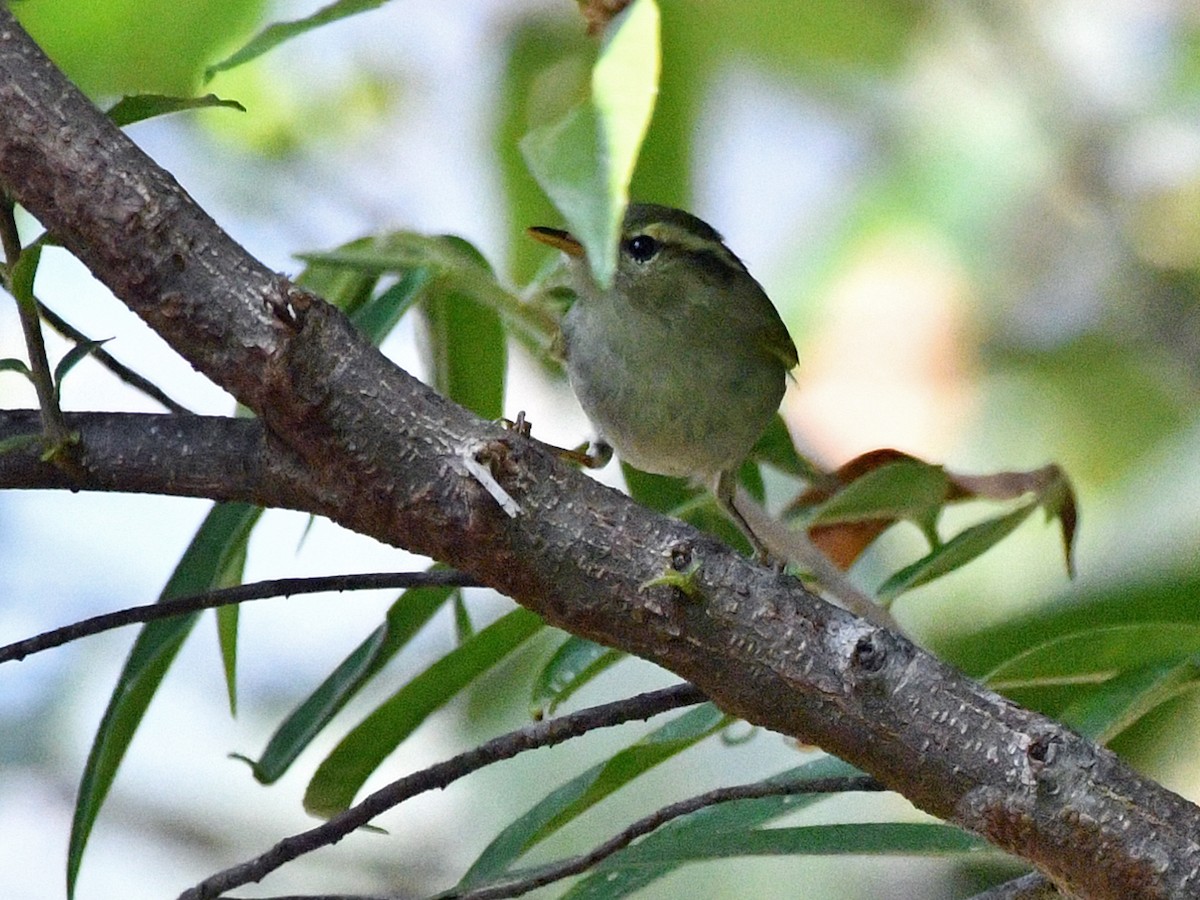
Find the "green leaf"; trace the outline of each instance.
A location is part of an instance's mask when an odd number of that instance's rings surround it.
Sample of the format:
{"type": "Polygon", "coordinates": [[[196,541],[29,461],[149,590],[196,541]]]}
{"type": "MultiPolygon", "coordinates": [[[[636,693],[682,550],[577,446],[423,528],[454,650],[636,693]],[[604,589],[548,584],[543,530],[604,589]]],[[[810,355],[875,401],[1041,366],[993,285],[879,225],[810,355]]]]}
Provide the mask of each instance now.
{"type": "Polygon", "coordinates": [[[15,358],[5,358],[0,360],[0,372],[7,371],[12,371],[17,372],[32,381],[33,377],[32,373],[27,364],[22,360],[15,358]]]}
{"type": "Polygon", "coordinates": [[[377,347],[419,299],[438,270],[422,261],[407,260],[391,269],[400,276],[396,282],[376,295],[375,291],[383,275],[390,270],[386,266],[362,266],[362,259],[375,259],[379,253],[390,257],[397,242],[404,247],[408,242],[408,233],[400,232],[360,238],[343,244],[332,254],[307,256],[308,262],[296,281],[299,285],[318,294],[346,313],[369,340],[377,347]],[[339,254],[350,254],[351,260],[347,260],[339,254]]]}
{"type": "Polygon", "coordinates": [[[453,605],[456,640],[460,645],[473,636],[477,632],[471,619],[469,611],[460,590],[453,595],[453,605]]]}
{"type": "Polygon", "coordinates": [[[713,535],[744,552],[749,552],[750,548],[744,536],[717,504],[714,497],[705,489],[691,485],[684,479],[646,473],[622,463],[622,472],[631,497],[640,504],[683,520],[713,535]]]}
{"type": "Polygon", "coordinates": [[[54,395],[56,405],[60,400],[63,381],[66,375],[82,360],[93,353],[110,339],[86,340],[74,345],[63,357],[55,368],[53,375],[54,395]]]}
{"type": "MultiPolygon", "coordinates": [[[[782,816],[811,806],[827,798],[826,794],[798,793],[753,799],[739,800],[708,807],[670,822],[639,840],[637,844],[608,858],[563,896],[575,898],[623,897],[632,894],[676,869],[683,861],[671,859],[676,846],[697,846],[720,844],[727,835],[749,831],[782,816]],[[624,855],[634,849],[638,849],[641,863],[635,866],[623,866],[624,855]]],[[[853,777],[862,773],[835,757],[823,757],[772,777],[766,781],[820,780],[853,777]]]]}
{"type": "MultiPolygon", "coordinates": [[[[671,865],[676,867],[685,863],[745,856],[816,855],[939,855],[979,851],[988,847],[985,841],[951,825],[927,823],[868,823],[858,823],[724,831],[717,834],[693,833],[656,843],[652,850],[642,850],[642,844],[635,844],[596,867],[594,878],[607,878],[611,886],[614,873],[650,866],[671,865]]],[[[563,895],[570,898],[617,897],[628,895],[625,890],[605,891],[581,884],[563,895]]]]}
{"type": "Polygon", "coordinates": [[[626,656],[623,652],[610,649],[586,639],[571,635],[566,638],[539,673],[534,683],[530,698],[531,712],[537,719],[553,714],[558,705],[598,675],[626,656]]]}
{"type": "Polygon", "coordinates": [[[1081,627],[1077,630],[1047,639],[1002,662],[982,678],[994,690],[1003,692],[1070,685],[1101,684],[1124,672],[1176,661],[1184,655],[1200,652],[1200,623],[1163,621],[1081,627]]]}
{"type": "Polygon", "coordinates": [[[1200,656],[1194,655],[1182,660],[1147,666],[1124,672],[1110,679],[1066,708],[1057,718],[1074,729],[1100,743],[1107,743],[1156,707],[1195,687],[1200,680],[1200,656]]]}
{"type": "Polygon", "coordinates": [[[1142,579],[1123,579],[1081,587],[1071,594],[1017,615],[1010,616],[990,627],[935,640],[937,653],[976,678],[989,677],[989,672],[998,671],[1012,660],[1046,643],[1104,628],[1134,626],[1177,631],[1185,637],[1173,652],[1162,654],[1162,646],[1150,645],[1144,657],[1136,652],[1143,648],[1139,645],[1132,648],[1135,658],[1124,669],[1159,662],[1200,649],[1189,645],[1191,629],[1200,623],[1200,571],[1185,553],[1176,564],[1158,562],[1142,579]]]}
{"type": "MultiPolygon", "coordinates": [[[[235,604],[216,608],[216,618],[223,673],[225,677],[228,701],[231,715],[237,716],[237,684],[236,680],[237,660],[237,640],[240,617],[240,606],[235,604]]],[[[246,559],[247,544],[243,542],[231,548],[224,570],[219,577],[217,587],[225,587],[242,583],[246,559]]]]}
{"type": "Polygon", "coordinates": [[[765,463],[785,473],[809,482],[815,482],[823,477],[823,473],[808,460],[799,455],[783,418],[777,414],[751,451],[749,458],[757,462],[765,463]]]}
{"type": "Polygon", "coordinates": [[[26,304],[36,309],[34,294],[34,283],[40,260],[42,246],[39,242],[22,249],[10,273],[9,286],[14,297],[18,302],[26,304]]]}
{"type": "MultiPolygon", "coordinates": [[[[660,13],[654,0],[635,0],[612,24],[592,73],[592,102],[597,112],[604,142],[602,158],[608,196],[619,201],[612,245],[619,232],[620,218],[628,201],[628,191],[644,137],[648,129],[657,97],[660,72],[660,13]]],[[[607,264],[597,268],[603,284],[607,284],[615,265],[615,245],[607,251],[612,255],[607,264]]]]}
{"type": "Polygon", "coordinates": [[[692,486],[684,479],[647,473],[622,463],[622,473],[631,498],[642,506],[667,514],[696,504],[698,498],[703,496],[703,489],[692,486]]]}
{"type": "Polygon", "coordinates": [[[382,6],[387,0],[338,0],[301,19],[275,23],[265,28],[234,53],[205,70],[205,81],[211,80],[217,73],[234,68],[258,57],[284,42],[319,27],[344,18],[382,6]]]}
{"type": "Polygon", "coordinates": [[[94,0],[82,3],[62,3],[51,0],[25,0],[11,5],[14,13],[59,67],[92,98],[150,91],[181,95],[192,92],[206,63],[256,25],[266,4],[261,0],[94,0]]]}
{"type": "Polygon", "coordinates": [[[904,592],[932,581],[967,564],[1005,538],[1024,522],[1039,504],[1035,500],[1018,507],[1008,514],[976,524],[966,529],[926,556],[894,574],[879,588],[878,595],[881,601],[890,602],[904,592]]]}
{"type": "Polygon", "coordinates": [[[950,482],[942,468],[911,459],[904,459],[875,468],[848,484],[815,509],[805,522],[810,526],[884,519],[907,519],[916,523],[929,535],[949,492],[950,482]]]}
{"type": "Polygon", "coordinates": [[[640,775],[723,728],[730,719],[710,704],[704,704],[687,712],[617,753],[607,761],[591,768],[557,788],[504,829],[488,846],[463,877],[456,889],[463,890],[477,886],[502,875],[513,862],[535,845],[640,775]]]}
{"type": "Polygon", "coordinates": [[[398,281],[376,296],[363,303],[352,315],[353,322],[374,344],[379,345],[420,298],[433,277],[432,269],[420,267],[402,273],[398,281]]]}
{"type": "Polygon", "coordinates": [[[533,127],[561,118],[588,90],[592,45],[572,17],[525,17],[517,21],[506,37],[505,71],[496,93],[497,123],[493,144],[508,208],[503,219],[508,232],[507,255],[511,282],[525,285],[541,271],[548,257],[544,245],[529,238],[526,230],[530,225],[549,224],[557,220],[553,207],[529,171],[518,146],[520,138],[533,127]]]}
{"type": "Polygon", "coordinates": [[[394,232],[368,245],[355,244],[330,252],[314,252],[299,254],[299,258],[327,272],[345,270],[375,277],[388,272],[404,274],[418,268],[428,268],[437,278],[442,292],[458,292],[495,311],[513,331],[544,352],[551,344],[557,329],[558,317],[546,309],[523,301],[498,283],[493,272],[477,249],[462,239],[447,235],[433,236],[407,232],[394,232]]]}
{"type": "MultiPolygon", "coordinates": [[[[352,266],[324,258],[326,254],[315,254],[311,256],[299,256],[307,263],[296,279],[296,284],[319,295],[351,317],[358,315],[362,307],[369,301],[382,273],[379,269],[367,270],[360,266],[352,266]]],[[[341,244],[332,254],[371,254],[382,244],[387,244],[388,235],[363,237],[341,244]]]]}
{"type": "Polygon", "coordinates": [[[357,692],[388,663],[406,645],[457,590],[453,588],[415,588],[404,592],[390,607],[384,623],[369,636],[288,716],[271,737],[259,760],[252,763],[255,779],[268,785],[281,777],[298,756],[357,692]]]}
{"type": "Polygon", "coordinates": [[[484,418],[495,419],[502,415],[507,354],[505,331],[497,312],[455,287],[453,280],[438,281],[426,288],[422,309],[428,330],[429,339],[426,347],[434,389],[484,418]]]}
{"type": "MultiPolygon", "coordinates": [[[[199,614],[193,613],[146,624],[138,634],[102,719],[84,769],[76,803],[67,858],[67,897],[73,897],[80,864],[90,833],[124,755],[156,691],[199,614]]],[[[229,503],[214,505],[161,593],[160,602],[220,587],[230,559],[245,543],[262,510],[245,504],[229,503]]]]}
{"type": "Polygon", "coordinates": [[[636,161],[654,109],[660,71],[659,12],[654,0],[636,0],[609,25],[608,35],[592,70],[591,97],[559,121],[528,133],[519,144],[532,174],[563,215],[572,234],[584,245],[594,275],[602,286],[610,284],[615,270],[618,239],[636,161]]]}
{"type": "Polygon", "coordinates": [[[360,787],[390,753],[432,713],[444,705],[475,678],[503,659],[543,627],[540,617],[519,607],[488,626],[415,677],[353,729],[321,764],[309,784],[304,799],[305,809],[317,816],[328,817],[349,807],[360,787]]]}
{"type": "Polygon", "coordinates": [[[237,101],[219,98],[214,94],[210,93],[199,97],[180,97],[157,94],[146,94],[128,95],[109,108],[106,114],[117,126],[122,127],[151,118],[176,112],[202,108],[221,107],[246,112],[246,108],[237,101]]]}

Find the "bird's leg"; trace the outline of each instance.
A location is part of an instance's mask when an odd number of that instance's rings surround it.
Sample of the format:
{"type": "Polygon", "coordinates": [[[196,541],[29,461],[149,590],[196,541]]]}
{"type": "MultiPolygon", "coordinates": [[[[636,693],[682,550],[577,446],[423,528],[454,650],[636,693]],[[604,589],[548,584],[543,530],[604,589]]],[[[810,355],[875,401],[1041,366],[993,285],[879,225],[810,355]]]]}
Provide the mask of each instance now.
{"type": "Polygon", "coordinates": [[[763,564],[774,563],[774,559],[766,546],[734,503],[737,485],[736,469],[721,471],[717,477],[713,492],[721,507],[748,540],[754,552],[755,561],[763,564]]]}
{"type": "Polygon", "coordinates": [[[595,441],[583,444],[576,448],[569,450],[556,448],[561,458],[575,463],[585,468],[594,469],[603,468],[611,461],[613,454],[613,447],[600,438],[595,441]]]}

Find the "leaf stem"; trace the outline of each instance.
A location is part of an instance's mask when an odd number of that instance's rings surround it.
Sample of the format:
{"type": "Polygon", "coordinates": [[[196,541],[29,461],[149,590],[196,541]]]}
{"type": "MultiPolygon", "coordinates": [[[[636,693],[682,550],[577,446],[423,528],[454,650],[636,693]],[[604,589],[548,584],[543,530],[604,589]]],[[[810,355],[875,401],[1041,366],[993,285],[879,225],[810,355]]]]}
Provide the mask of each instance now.
{"type": "Polygon", "coordinates": [[[54,382],[47,356],[37,304],[32,292],[32,277],[27,286],[22,286],[16,272],[23,252],[15,218],[13,201],[6,194],[0,201],[0,240],[5,254],[7,287],[15,298],[29,356],[31,377],[36,391],[47,450],[47,458],[67,468],[75,467],[74,455],[69,449],[77,442],[77,438],[67,426],[56,397],[54,382]]]}

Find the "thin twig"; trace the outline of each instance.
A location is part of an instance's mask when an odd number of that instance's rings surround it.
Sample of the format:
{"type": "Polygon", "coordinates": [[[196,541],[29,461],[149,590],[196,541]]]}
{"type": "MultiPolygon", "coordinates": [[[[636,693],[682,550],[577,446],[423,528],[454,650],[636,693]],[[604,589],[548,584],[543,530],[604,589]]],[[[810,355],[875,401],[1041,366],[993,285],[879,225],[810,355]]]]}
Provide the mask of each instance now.
{"type": "MultiPolygon", "coordinates": [[[[122,363],[101,347],[91,350],[91,356],[120,380],[147,395],[170,411],[183,415],[195,415],[193,411],[172,398],[154,383],[122,363]]],[[[63,336],[77,343],[85,343],[92,340],[43,303],[38,300],[38,308],[42,318],[63,336]]]]}
{"type": "Polygon", "coordinates": [[[60,646],[74,640],[131,624],[158,620],[223,606],[272,597],[335,591],[425,587],[472,587],[480,584],[476,579],[457,570],[434,570],[426,572],[398,573],[375,573],[329,576],[313,578],[287,578],[245,584],[99,615],[0,647],[0,663],[22,659],[31,654],[60,646]]]}
{"type": "Polygon", "coordinates": [[[496,738],[443,762],[407,776],[384,787],[319,826],[283,839],[262,855],[216,874],[183,893],[178,900],[207,900],[218,896],[227,890],[255,882],[297,857],[337,842],[351,832],[369,823],[383,812],[420,793],[442,788],[480,768],[536,748],[552,746],[601,727],[609,727],[633,720],[646,719],[670,710],[703,702],[707,697],[695,686],[686,683],[593,707],[560,717],[531,724],[496,738]]]}
{"type": "Polygon", "coordinates": [[[628,845],[638,838],[655,830],[671,820],[710,806],[735,800],[754,799],[772,796],[857,791],[882,791],[887,789],[875,779],[865,775],[816,779],[766,780],[750,784],[720,788],[668,805],[633,823],[616,835],[584,854],[511,876],[507,879],[460,892],[451,891],[438,895],[438,900],[493,900],[518,896],[561,879],[582,873],[628,845]]]}
{"type": "Polygon", "coordinates": [[[71,444],[71,433],[64,420],[57,400],[53,376],[50,369],[36,303],[14,284],[14,275],[23,251],[15,219],[13,202],[7,197],[0,200],[0,243],[3,247],[8,273],[8,286],[15,299],[29,357],[30,372],[38,400],[46,448],[56,463],[69,460],[63,453],[71,444]]]}

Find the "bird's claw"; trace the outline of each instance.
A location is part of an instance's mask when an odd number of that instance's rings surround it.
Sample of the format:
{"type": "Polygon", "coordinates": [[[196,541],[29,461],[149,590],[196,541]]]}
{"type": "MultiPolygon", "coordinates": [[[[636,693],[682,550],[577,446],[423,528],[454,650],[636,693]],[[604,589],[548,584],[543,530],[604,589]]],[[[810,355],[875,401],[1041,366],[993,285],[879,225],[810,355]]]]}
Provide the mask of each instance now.
{"type": "Polygon", "coordinates": [[[526,418],[525,411],[519,411],[514,421],[503,417],[497,421],[502,427],[529,439],[566,461],[584,468],[595,469],[604,467],[610,462],[613,455],[613,448],[604,441],[597,441],[590,444],[586,443],[572,449],[563,448],[532,437],[532,425],[526,418]]]}

